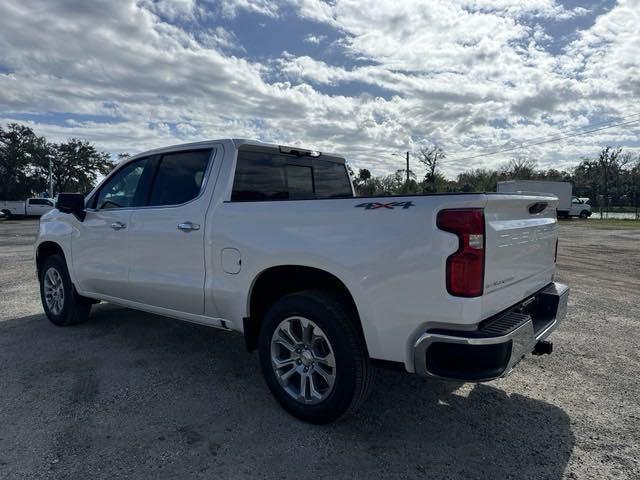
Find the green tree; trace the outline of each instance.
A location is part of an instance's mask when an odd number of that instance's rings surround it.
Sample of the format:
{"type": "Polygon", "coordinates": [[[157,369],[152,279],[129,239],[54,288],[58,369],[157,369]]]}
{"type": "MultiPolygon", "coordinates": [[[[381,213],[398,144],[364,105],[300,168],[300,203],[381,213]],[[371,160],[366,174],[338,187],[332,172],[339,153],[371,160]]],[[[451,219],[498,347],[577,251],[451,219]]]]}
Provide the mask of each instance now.
{"type": "Polygon", "coordinates": [[[43,191],[41,183],[37,181],[33,165],[45,161],[47,150],[46,140],[42,137],[37,136],[32,129],[26,126],[10,122],[5,129],[0,126],[0,199],[10,200],[23,199],[33,195],[39,188],[43,191]]]}
{"type": "MultiPolygon", "coordinates": [[[[48,154],[51,158],[53,166],[52,170],[53,174],[54,190],[58,192],[68,192],[87,193],[94,187],[99,175],[106,175],[114,166],[108,153],[100,152],[87,141],[73,138],[64,143],[49,145],[48,154]]],[[[42,179],[48,177],[48,160],[36,163],[36,170],[42,179]]]]}
{"type": "Polygon", "coordinates": [[[499,177],[498,172],[494,170],[482,169],[472,169],[457,176],[457,186],[460,191],[469,192],[493,192],[497,190],[497,184],[499,177]]]}

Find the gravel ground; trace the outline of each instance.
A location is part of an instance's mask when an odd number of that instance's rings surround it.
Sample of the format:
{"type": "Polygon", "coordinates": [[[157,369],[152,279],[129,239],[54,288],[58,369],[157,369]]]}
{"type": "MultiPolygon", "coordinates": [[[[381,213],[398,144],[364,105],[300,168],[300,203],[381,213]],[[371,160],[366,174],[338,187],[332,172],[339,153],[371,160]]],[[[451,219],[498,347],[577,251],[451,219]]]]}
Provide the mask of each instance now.
{"type": "Polygon", "coordinates": [[[246,354],[241,336],[105,304],[97,305],[88,323],[72,328],[56,328],[47,321],[41,310],[31,251],[38,221],[0,221],[0,478],[137,478],[503,478],[640,479],[639,335],[640,301],[640,230],[596,230],[569,222],[562,223],[557,278],[572,287],[568,318],[551,337],[556,350],[552,356],[527,357],[508,378],[481,385],[434,382],[399,372],[379,370],[373,395],[357,415],[327,427],[309,426],[290,417],[272,399],[262,379],[255,354],[246,354]]]}

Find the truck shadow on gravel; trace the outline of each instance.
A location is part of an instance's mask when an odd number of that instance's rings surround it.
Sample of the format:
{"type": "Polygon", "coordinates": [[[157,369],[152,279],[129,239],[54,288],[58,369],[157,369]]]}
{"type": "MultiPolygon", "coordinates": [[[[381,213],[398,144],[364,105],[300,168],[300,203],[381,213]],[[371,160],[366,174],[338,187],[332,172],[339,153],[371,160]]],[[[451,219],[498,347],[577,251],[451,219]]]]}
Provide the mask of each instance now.
{"type": "Polygon", "coordinates": [[[322,427],[307,425],[289,416],[275,403],[262,379],[255,354],[247,354],[241,336],[113,306],[98,305],[87,323],[72,328],[55,328],[41,315],[0,322],[0,369],[2,376],[0,395],[0,477],[111,478],[115,474],[138,478],[201,478],[228,477],[299,478],[304,475],[325,478],[562,478],[575,442],[567,414],[558,407],[514,393],[509,395],[492,383],[473,386],[430,381],[400,372],[379,370],[372,397],[356,415],[335,424],[322,427]],[[29,445],[29,455],[24,455],[24,445],[29,445]]]}

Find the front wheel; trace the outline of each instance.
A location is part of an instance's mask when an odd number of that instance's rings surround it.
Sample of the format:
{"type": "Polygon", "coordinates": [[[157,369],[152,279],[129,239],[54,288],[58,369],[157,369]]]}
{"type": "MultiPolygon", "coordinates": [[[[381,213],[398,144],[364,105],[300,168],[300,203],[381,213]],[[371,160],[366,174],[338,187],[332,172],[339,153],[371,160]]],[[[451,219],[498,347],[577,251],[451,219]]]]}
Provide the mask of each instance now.
{"type": "Polygon", "coordinates": [[[43,308],[48,319],[57,326],[67,326],[81,323],[87,319],[91,308],[91,300],[79,295],[72,283],[68,272],[65,259],[58,254],[47,257],[44,261],[40,270],[40,289],[43,308]]]}
{"type": "Polygon", "coordinates": [[[587,219],[589,216],[589,212],[585,210],[582,210],[579,216],[582,219],[587,219]]]}
{"type": "Polygon", "coordinates": [[[307,422],[318,424],[328,423],[356,410],[367,397],[372,383],[372,371],[365,343],[349,305],[341,298],[328,292],[309,290],[284,296],[274,304],[263,320],[259,340],[259,354],[262,371],[268,386],[277,400],[290,414],[307,422]]]}

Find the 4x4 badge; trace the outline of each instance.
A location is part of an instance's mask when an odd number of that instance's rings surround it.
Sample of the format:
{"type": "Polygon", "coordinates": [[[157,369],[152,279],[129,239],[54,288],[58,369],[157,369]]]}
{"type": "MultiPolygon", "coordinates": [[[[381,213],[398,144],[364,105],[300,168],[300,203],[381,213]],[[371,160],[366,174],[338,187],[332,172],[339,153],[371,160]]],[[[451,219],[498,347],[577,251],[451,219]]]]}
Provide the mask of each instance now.
{"type": "Polygon", "coordinates": [[[357,208],[363,208],[367,210],[378,209],[382,208],[385,209],[389,209],[393,210],[395,206],[396,207],[402,207],[402,209],[407,209],[415,205],[410,201],[403,202],[391,202],[387,203],[375,202],[362,203],[355,206],[357,208]]]}

